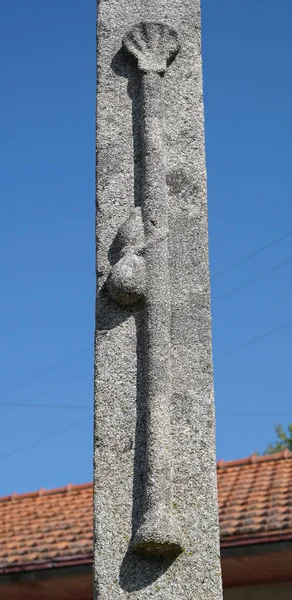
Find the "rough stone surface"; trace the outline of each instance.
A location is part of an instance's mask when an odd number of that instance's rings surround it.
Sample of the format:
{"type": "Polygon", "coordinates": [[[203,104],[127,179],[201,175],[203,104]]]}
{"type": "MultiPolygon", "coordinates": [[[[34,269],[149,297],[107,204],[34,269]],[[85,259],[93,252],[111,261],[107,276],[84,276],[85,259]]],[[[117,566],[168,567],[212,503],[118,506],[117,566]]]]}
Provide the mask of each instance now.
{"type": "Polygon", "coordinates": [[[97,287],[95,365],[95,497],[94,504],[95,526],[95,597],[104,600],[131,598],[218,600],[222,599],[219,546],[215,458],[215,440],[208,256],[205,156],[202,92],[199,0],[99,0],[98,15],[97,170],[97,287]],[[164,23],[177,32],[181,48],[163,76],[149,74],[147,70],[165,71],[163,52],[159,52],[155,60],[138,56],[144,77],[122,47],[122,40],[132,27],[142,22],[164,23]],[[155,518],[151,523],[153,534],[165,547],[177,537],[184,550],[179,554],[144,555],[133,551],[133,540],[143,538],[146,514],[152,518],[154,502],[155,518]],[[155,244],[148,244],[152,221],[155,227],[155,244]],[[157,189],[157,212],[156,207],[155,185],[157,189]]]}

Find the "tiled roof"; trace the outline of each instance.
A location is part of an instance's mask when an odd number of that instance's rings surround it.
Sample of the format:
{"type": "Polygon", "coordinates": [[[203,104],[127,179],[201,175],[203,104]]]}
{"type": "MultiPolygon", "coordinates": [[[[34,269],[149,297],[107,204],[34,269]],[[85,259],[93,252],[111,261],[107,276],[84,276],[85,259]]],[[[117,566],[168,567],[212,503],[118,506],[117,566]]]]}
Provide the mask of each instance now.
{"type": "Polygon", "coordinates": [[[0,573],[18,570],[24,565],[26,569],[45,568],[57,566],[80,564],[92,559],[92,520],[92,483],[78,486],[70,486],[49,491],[41,490],[37,492],[21,495],[14,494],[0,499],[0,573]]]}
{"type": "Polygon", "coordinates": [[[292,454],[286,449],[284,452],[261,457],[252,456],[248,459],[227,462],[219,461],[217,464],[218,494],[221,546],[242,545],[281,540],[292,539],[292,454]]]}
{"type": "MultiPolygon", "coordinates": [[[[15,571],[85,563],[92,561],[92,484],[86,484],[20,495],[15,494],[0,499],[0,573],[15,571]]],[[[292,539],[292,453],[286,452],[262,457],[253,456],[247,459],[228,462],[219,461],[217,465],[221,546],[243,545],[275,540],[292,539]]]]}

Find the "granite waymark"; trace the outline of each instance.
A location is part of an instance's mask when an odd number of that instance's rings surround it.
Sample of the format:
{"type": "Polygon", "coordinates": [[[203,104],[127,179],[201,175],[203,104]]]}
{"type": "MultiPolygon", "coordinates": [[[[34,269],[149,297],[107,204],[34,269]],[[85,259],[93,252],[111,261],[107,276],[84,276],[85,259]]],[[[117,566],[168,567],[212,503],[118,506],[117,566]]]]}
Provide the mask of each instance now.
{"type": "Polygon", "coordinates": [[[98,10],[97,179],[97,263],[98,281],[96,311],[95,377],[95,540],[94,563],[96,598],[153,598],[222,599],[221,589],[214,436],[214,418],[210,323],[208,255],[200,39],[200,9],[198,0],[151,0],[134,3],[130,0],[100,0],[98,10]]]}

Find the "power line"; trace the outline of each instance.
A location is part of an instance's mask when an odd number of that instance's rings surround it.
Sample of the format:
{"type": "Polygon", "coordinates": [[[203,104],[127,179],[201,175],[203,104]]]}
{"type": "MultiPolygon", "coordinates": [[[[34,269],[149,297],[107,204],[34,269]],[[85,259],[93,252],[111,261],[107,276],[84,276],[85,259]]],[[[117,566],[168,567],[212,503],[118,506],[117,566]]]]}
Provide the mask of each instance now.
{"type": "Polygon", "coordinates": [[[257,412],[238,412],[220,411],[216,411],[216,414],[221,416],[240,417],[292,417],[292,412],[288,413],[279,413],[257,412]]]}
{"type": "Polygon", "coordinates": [[[256,282],[266,276],[281,268],[287,264],[292,262],[292,257],[289,257],[289,258],[275,265],[271,268],[248,280],[230,290],[226,292],[214,299],[217,302],[230,295],[256,282]]]}
{"type": "Polygon", "coordinates": [[[76,380],[76,377],[69,376],[64,379],[56,384],[47,388],[28,398],[28,400],[24,403],[20,403],[0,402],[0,405],[12,406],[13,407],[0,413],[0,417],[10,413],[16,410],[20,407],[26,405],[32,400],[43,397],[44,396],[50,392],[60,387],[62,384],[70,382],[76,380]]]}
{"type": "MultiPolygon", "coordinates": [[[[287,413],[283,413],[277,412],[278,413],[260,412],[247,412],[225,411],[216,411],[216,414],[222,416],[227,416],[250,417],[275,417],[279,416],[284,417],[292,417],[292,412],[287,413]]],[[[86,405],[72,405],[40,404],[27,404],[15,403],[15,406],[20,407],[38,408],[53,409],[65,409],[72,410],[76,409],[79,410],[92,411],[94,407],[86,405]]],[[[0,403],[1,405],[6,403],[0,403]]]]}
{"type": "Polygon", "coordinates": [[[0,397],[0,400],[4,400],[7,397],[13,394],[17,391],[27,386],[31,383],[43,377],[54,370],[55,370],[79,356],[87,352],[92,349],[92,346],[88,346],[68,356],[59,362],[46,369],[35,376],[21,383],[16,386],[11,390],[0,397]]]}
{"type": "Polygon", "coordinates": [[[222,355],[222,357],[225,357],[235,353],[240,350],[250,346],[254,343],[255,343],[273,335],[277,333],[282,330],[283,330],[292,325],[292,320],[290,320],[278,326],[265,332],[264,333],[254,337],[247,341],[231,349],[222,355]]]}
{"type": "MultiPolygon", "coordinates": [[[[287,413],[283,413],[253,412],[217,411],[216,410],[216,414],[222,416],[228,416],[251,417],[275,417],[279,416],[284,417],[292,417],[292,412],[287,413]]],[[[23,404],[17,403],[16,406],[20,406],[36,408],[61,409],[65,409],[72,410],[76,409],[81,410],[90,411],[94,410],[92,406],[84,405],[86,406],[78,405],[71,405],[39,404],[23,404]]]]}
{"type": "MultiPolygon", "coordinates": [[[[282,413],[278,412],[274,413],[264,412],[247,412],[225,411],[216,411],[216,414],[222,416],[228,416],[251,417],[278,417],[276,416],[287,417],[292,416],[292,412],[286,413],[282,413]]],[[[20,407],[38,408],[53,409],[65,409],[72,410],[76,409],[79,410],[92,411],[94,407],[86,405],[72,405],[40,404],[27,404],[15,403],[15,406],[20,407]]],[[[0,403],[1,406],[4,403],[0,403]]]]}
{"type": "Polygon", "coordinates": [[[0,405],[10,406],[18,408],[23,407],[34,408],[57,409],[68,409],[72,410],[76,409],[81,410],[92,410],[92,407],[79,405],[61,404],[50,404],[28,403],[18,403],[0,402],[0,405]]]}
{"type": "Polygon", "coordinates": [[[230,265],[214,274],[212,277],[214,280],[214,277],[218,277],[230,271],[267,250],[268,249],[276,245],[284,240],[292,236],[292,231],[289,231],[281,236],[276,238],[272,240],[268,243],[260,247],[256,250],[248,254],[241,259],[235,262],[230,264],[230,265]]]}
{"type": "MultiPolygon", "coordinates": [[[[292,417],[292,412],[287,413],[283,413],[277,412],[278,413],[260,412],[247,412],[225,411],[216,411],[216,414],[221,416],[250,417],[279,417],[277,416],[286,417],[292,417]]],[[[24,404],[16,403],[16,407],[42,408],[49,409],[65,409],[72,410],[76,409],[79,410],[92,411],[94,407],[86,405],[85,406],[79,405],[66,405],[44,404],[24,404]]]]}
{"type": "MultiPolygon", "coordinates": [[[[75,427],[83,423],[88,421],[92,421],[92,417],[88,417],[86,418],[70,424],[68,426],[53,432],[47,436],[40,438],[32,443],[26,444],[14,449],[7,453],[0,456],[0,460],[3,460],[21,452],[32,449],[60,435],[65,433],[75,427]]],[[[282,416],[291,416],[291,413],[239,413],[220,411],[216,411],[217,416],[219,413],[223,416],[261,416],[273,416],[277,417],[282,416]]]]}
{"type": "Polygon", "coordinates": [[[35,441],[31,444],[24,445],[20,447],[16,448],[9,452],[0,456],[0,460],[2,460],[20,452],[27,451],[25,450],[31,449],[46,442],[59,435],[64,433],[86,421],[92,420],[90,416],[86,418],[71,424],[66,427],[51,433],[51,434],[46,437],[43,437],[35,441]]]}

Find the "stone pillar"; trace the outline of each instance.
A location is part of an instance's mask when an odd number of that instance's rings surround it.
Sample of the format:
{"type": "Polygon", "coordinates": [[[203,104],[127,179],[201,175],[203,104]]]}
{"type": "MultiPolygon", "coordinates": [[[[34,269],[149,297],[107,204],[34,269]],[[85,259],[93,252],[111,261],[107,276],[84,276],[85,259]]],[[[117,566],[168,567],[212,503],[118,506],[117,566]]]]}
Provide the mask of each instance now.
{"type": "Polygon", "coordinates": [[[205,156],[201,65],[200,0],[98,0],[97,115],[97,281],[95,367],[94,559],[95,597],[101,600],[132,599],[222,600],[216,487],[215,436],[209,283],[205,156]]]}

